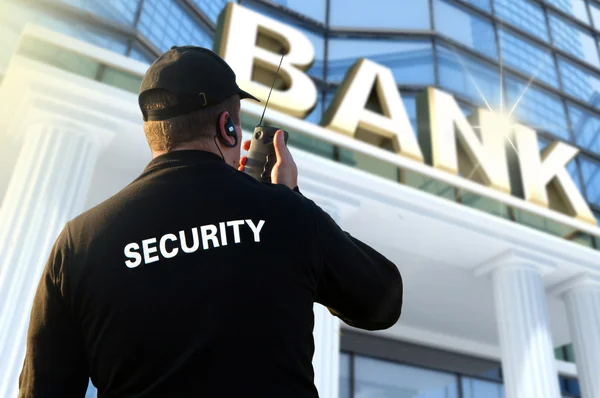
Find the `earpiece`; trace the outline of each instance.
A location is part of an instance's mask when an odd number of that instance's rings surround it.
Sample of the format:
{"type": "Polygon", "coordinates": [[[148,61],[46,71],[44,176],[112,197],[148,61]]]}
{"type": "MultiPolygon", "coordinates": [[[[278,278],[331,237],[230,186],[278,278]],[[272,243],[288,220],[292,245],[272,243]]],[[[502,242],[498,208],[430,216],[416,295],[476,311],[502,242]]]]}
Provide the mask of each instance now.
{"type": "Polygon", "coordinates": [[[217,134],[221,142],[226,146],[230,148],[236,147],[238,143],[238,137],[237,132],[235,128],[235,124],[234,123],[230,117],[227,117],[227,119],[224,126],[225,127],[226,135],[233,138],[234,140],[233,144],[229,143],[227,140],[222,137],[220,133],[220,129],[217,129],[217,134]]]}

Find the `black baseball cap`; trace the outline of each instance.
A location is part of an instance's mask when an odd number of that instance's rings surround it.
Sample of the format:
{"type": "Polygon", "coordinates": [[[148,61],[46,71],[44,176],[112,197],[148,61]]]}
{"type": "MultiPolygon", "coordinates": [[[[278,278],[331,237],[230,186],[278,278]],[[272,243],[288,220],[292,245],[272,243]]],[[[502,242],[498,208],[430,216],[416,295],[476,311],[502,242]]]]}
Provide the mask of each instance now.
{"type": "Polygon", "coordinates": [[[241,99],[250,98],[260,102],[257,98],[238,87],[234,71],[221,57],[209,49],[195,46],[173,46],[154,61],[145,74],[141,84],[138,100],[145,121],[154,121],[167,119],[192,112],[196,110],[216,104],[235,94],[239,94],[241,99]],[[144,104],[145,94],[155,89],[166,89],[178,97],[178,103],[165,109],[153,110],[144,110],[144,104]]]}

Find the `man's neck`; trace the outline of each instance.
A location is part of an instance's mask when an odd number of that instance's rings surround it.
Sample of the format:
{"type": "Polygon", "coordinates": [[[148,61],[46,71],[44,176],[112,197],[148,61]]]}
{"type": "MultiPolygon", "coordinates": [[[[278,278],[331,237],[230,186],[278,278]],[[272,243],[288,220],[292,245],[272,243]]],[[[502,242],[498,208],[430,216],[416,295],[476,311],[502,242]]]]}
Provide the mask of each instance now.
{"type": "MultiPolygon", "coordinates": [[[[180,150],[200,150],[213,153],[221,157],[221,155],[218,151],[214,144],[211,146],[205,142],[200,142],[196,141],[194,142],[189,142],[183,143],[172,148],[169,152],[180,150]]],[[[165,150],[156,150],[152,149],[152,157],[153,159],[168,152],[165,150]]]]}

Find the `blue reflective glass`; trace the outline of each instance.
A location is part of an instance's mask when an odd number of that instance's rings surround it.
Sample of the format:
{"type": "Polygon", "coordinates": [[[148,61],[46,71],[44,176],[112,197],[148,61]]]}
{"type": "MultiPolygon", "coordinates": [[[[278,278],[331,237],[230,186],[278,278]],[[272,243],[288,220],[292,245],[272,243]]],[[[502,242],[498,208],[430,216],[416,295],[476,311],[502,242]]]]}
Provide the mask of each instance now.
{"type": "Polygon", "coordinates": [[[386,0],[330,0],[330,25],[334,27],[346,27],[369,28],[379,29],[383,28],[400,29],[430,29],[429,1],[401,0],[396,0],[392,1],[386,0]]]}
{"type": "Polygon", "coordinates": [[[351,381],[350,368],[350,363],[351,359],[349,354],[342,352],[340,353],[339,374],[339,391],[338,398],[352,398],[351,393],[351,389],[350,385],[351,381]]]}
{"type": "Polygon", "coordinates": [[[537,79],[558,88],[557,73],[553,58],[549,51],[516,34],[511,33],[506,30],[502,29],[498,31],[499,36],[502,58],[503,63],[513,67],[530,76],[535,75],[537,79]]]}
{"type": "Polygon", "coordinates": [[[569,141],[569,136],[565,112],[563,105],[559,97],[532,85],[526,88],[527,82],[513,77],[507,76],[505,80],[506,84],[507,109],[513,110],[512,117],[536,130],[542,130],[553,134],[565,141],[569,141]]]}
{"type": "Polygon", "coordinates": [[[583,155],[579,156],[583,180],[585,184],[587,197],[588,201],[600,207],[600,162],[583,155]]]}
{"type": "Polygon", "coordinates": [[[495,110],[500,109],[501,88],[500,83],[500,75],[498,67],[482,62],[436,42],[439,78],[440,86],[446,90],[462,96],[466,99],[482,107],[487,107],[486,102],[495,110]]]}
{"type": "Polygon", "coordinates": [[[434,4],[435,12],[435,26],[437,31],[462,44],[490,57],[497,58],[496,42],[493,28],[489,20],[475,15],[462,8],[442,0],[435,0],[434,4]]]}
{"type": "Polygon", "coordinates": [[[417,134],[417,122],[416,99],[416,94],[412,93],[401,93],[402,100],[406,111],[412,126],[414,134],[417,134]]]}
{"type": "Polygon", "coordinates": [[[553,42],[555,46],[570,54],[595,66],[600,66],[596,44],[594,39],[589,32],[583,30],[555,15],[551,14],[549,18],[553,42]]]}
{"type": "Polygon", "coordinates": [[[59,0],[97,15],[125,24],[130,25],[134,24],[135,17],[140,0],[115,1],[97,0],[59,0]]]}
{"type": "Polygon", "coordinates": [[[200,22],[196,19],[175,0],[166,0],[164,1],[145,1],[143,5],[142,11],[138,25],[138,30],[147,38],[162,52],[167,51],[172,45],[194,45],[208,48],[212,48],[212,35],[207,32],[202,26],[200,22]]]}
{"type": "Polygon", "coordinates": [[[572,130],[574,134],[576,144],[591,151],[597,152],[600,156],[600,117],[594,113],[582,109],[572,104],[568,104],[568,109],[572,130]]]}
{"type": "Polygon", "coordinates": [[[491,12],[491,0],[459,0],[468,3],[485,11],[490,12],[491,12]]]}
{"type": "Polygon", "coordinates": [[[559,57],[558,63],[563,87],[563,91],[595,107],[600,109],[600,79],[597,74],[587,69],[560,58],[559,57]]]}
{"type": "Polygon", "coordinates": [[[462,377],[462,383],[463,398],[504,398],[505,396],[503,384],[494,382],[475,379],[466,377],[462,377]]]}
{"type": "Polygon", "coordinates": [[[584,0],[544,0],[548,3],[566,13],[587,24],[589,24],[589,20],[584,0]]]}
{"type": "Polygon", "coordinates": [[[211,21],[216,22],[221,11],[225,6],[229,0],[191,0],[211,21]]]}
{"type": "Polygon", "coordinates": [[[401,364],[364,357],[358,355],[355,359],[355,387],[354,391],[356,397],[402,397],[409,396],[413,398],[458,398],[457,378],[451,374],[422,369],[401,364]]]}
{"type": "Polygon", "coordinates": [[[151,63],[155,60],[155,57],[140,49],[136,46],[133,46],[129,55],[129,57],[142,62],[150,64],[151,63]]]}
{"type": "Polygon", "coordinates": [[[313,0],[309,1],[303,0],[266,0],[283,6],[293,11],[315,20],[322,23],[325,23],[326,5],[326,0],[313,0]]]}
{"type": "Polygon", "coordinates": [[[431,40],[369,39],[330,39],[328,49],[328,64],[327,81],[340,82],[343,78],[346,72],[359,58],[364,57],[391,69],[397,84],[434,84],[433,52],[431,40]]]}
{"type": "Polygon", "coordinates": [[[322,90],[318,90],[317,95],[317,102],[315,107],[312,112],[308,115],[306,116],[304,120],[315,124],[319,124],[322,116],[323,108],[323,103],[324,93],[322,90]]]}
{"type": "Polygon", "coordinates": [[[322,79],[324,78],[324,71],[325,67],[324,62],[324,53],[325,43],[324,34],[314,31],[299,23],[295,20],[278,13],[274,12],[266,7],[256,3],[244,3],[244,6],[254,11],[285,24],[293,27],[301,31],[309,40],[312,43],[315,55],[315,59],[313,64],[307,72],[310,75],[322,79]]]}
{"type": "Polygon", "coordinates": [[[528,0],[494,0],[494,9],[497,16],[503,20],[545,41],[549,41],[549,35],[546,24],[544,13],[540,5],[528,0]]]}
{"type": "Polygon", "coordinates": [[[596,30],[600,30],[600,5],[598,5],[590,1],[589,5],[592,18],[593,24],[596,30]]]}
{"type": "Polygon", "coordinates": [[[581,396],[580,388],[579,383],[577,379],[565,377],[563,376],[559,376],[559,382],[561,389],[561,393],[570,395],[575,396],[581,396]]]}

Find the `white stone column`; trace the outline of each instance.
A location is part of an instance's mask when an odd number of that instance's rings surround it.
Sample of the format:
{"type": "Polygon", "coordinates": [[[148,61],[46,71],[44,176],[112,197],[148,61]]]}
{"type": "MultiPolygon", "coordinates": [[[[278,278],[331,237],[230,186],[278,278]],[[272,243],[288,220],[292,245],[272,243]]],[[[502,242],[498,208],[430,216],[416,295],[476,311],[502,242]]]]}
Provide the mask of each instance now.
{"type": "MultiPolygon", "coordinates": [[[[314,316],[315,322],[313,334],[315,343],[315,352],[313,358],[313,366],[315,373],[315,384],[318,390],[320,398],[338,398],[339,382],[340,338],[340,319],[330,314],[327,308],[315,302],[314,307],[314,316]]],[[[340,219],[340,215],[335,207],[328,205],[320,205],[337,223],[340,219]]]]}
{"type": "Polygon", "coordinates": [[[478,275],[490,273],[493,281],[494,297],[502,360],[502,367],[505,384],[506,398],[531,398],[535,397],[560,398],[558,378],[548,317],[545,289],[542,279],[542,273],[551,270],[553,266],[529,255],[511,250],[476,270],[478,275]]]}
{"type": "Polygon", "coordinates": [[[551,289],[551,293],[562,297],[565,301],[571,337],[573,345],[579,381],[583,398],[600,398],[600,276],[594,276],[587,274],[583,274],[559,284],[551,289]]]}
{"type": "Polygon", "coordinates": [[[65,223],[82,211],[99,152],[111,137],[102,135],[97,131],[86,130],[81,126],[62,120],[49,120],[32,123],[23,133],[23,145],[0,210],[0,397],[12,398],[18,394],[18,380],[23,363],[27,331],[32,303],[39,280],[52,246],[65,223]]]}

